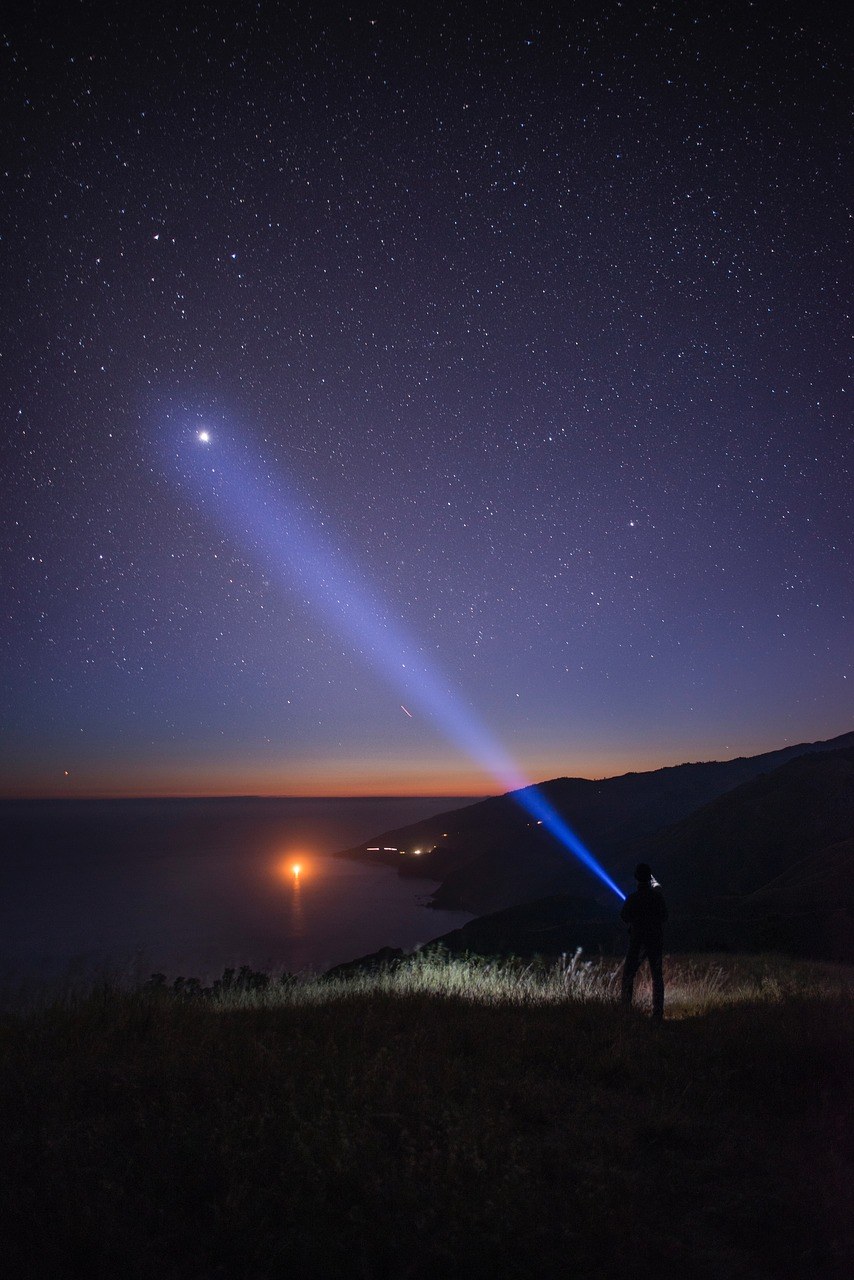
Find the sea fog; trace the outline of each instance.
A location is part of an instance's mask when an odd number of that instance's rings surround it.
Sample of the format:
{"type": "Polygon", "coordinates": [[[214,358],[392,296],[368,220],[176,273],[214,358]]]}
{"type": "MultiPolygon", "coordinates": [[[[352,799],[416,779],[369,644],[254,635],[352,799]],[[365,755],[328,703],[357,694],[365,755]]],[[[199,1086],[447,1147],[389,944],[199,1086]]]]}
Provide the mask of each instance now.
{"type": "Polygon", "coordinates": [[[470,917],[464,912],[433,911],[424,905],[433,883],[399,878],[394,869],[331,856],[390,829],[473,802],[472,797],[411,798],[84,800],[6,801],[0,804],[0,977],[5,981],[84,979],[104,974],[121,981],[140,981],[153,972],[210,979],[226,968],[246,964],[263,970],[318,971],[388,945],[410,948],[457,926],[470,917]]]}

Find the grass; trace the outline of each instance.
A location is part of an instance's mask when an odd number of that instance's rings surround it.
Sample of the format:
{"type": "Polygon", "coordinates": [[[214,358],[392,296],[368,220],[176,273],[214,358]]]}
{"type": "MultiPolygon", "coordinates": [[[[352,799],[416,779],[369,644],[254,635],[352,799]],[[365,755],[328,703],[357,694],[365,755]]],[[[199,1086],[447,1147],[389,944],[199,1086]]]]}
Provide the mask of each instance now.
{"type": "Polygon", "coordinates": [[[491,1277],[596,1280],[623,1277],[829,1278],[850,1274],[851,1173],[845,1127],[850,1112],[852,1024],[849,971],[769,957],[682,959],[668,963],[668,1020],[660,1026],[615,1004],[616,965],[573,957],[555,966],[425,955],[393,969],[346,979],[267,981],[245,972],[205,993],[194,983],[129,992],[106,987],[3,1017],[0,1027],[0,1132],[5,1150],[0,1177],[0,1251],[7,1275],[171,1280],[335,1276],[412,1280],[491,1277]]]}

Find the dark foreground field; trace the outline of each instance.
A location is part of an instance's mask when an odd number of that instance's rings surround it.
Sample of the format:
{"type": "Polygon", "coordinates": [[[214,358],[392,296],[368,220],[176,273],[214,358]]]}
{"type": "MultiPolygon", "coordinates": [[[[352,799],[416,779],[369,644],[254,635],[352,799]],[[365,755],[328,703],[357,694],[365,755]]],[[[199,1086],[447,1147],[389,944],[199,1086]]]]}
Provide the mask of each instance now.
{"type": "Polygon", "coordinates": [[[659,1276],[754,1280],[851,1275],[851,1007],[844,971],[765,960],[681,962],[669,971],[670,1018],[661,1027],[613,1005],[613,965],[535,968],[437,960],[362,980],[188,997],[103,991],[2,1020],[0,1250],[6,1276],[125,1280],[345,1276],[371,1278],[522,1277],[602,1280],[659,1276]]]}

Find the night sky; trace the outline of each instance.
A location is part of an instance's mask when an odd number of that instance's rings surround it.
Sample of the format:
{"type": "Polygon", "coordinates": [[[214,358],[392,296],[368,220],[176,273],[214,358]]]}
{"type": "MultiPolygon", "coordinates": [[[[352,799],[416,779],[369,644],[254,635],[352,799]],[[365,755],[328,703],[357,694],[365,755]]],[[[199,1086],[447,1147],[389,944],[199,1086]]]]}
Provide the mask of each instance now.
{"type": "Polygon", "coordinates": [[[323,603],[318,560],[278,565],[289,529],[308,529],[379,621],[399,623],[457,701],[532,777],[594,776],[766,750],[851,729],[851,429],[846,392],[848,97],[842,34],[825,6],[716,3],[416,8],[247,5],[188,7],[41,5],[2,28],[4,261],[0,761],[4,794],[473,794],[503,789],[422,709],[405,714],[406,685],[323,603]],[[245,487],[246,517],[217,498],[233,458],[265,488],[245,487]]]}

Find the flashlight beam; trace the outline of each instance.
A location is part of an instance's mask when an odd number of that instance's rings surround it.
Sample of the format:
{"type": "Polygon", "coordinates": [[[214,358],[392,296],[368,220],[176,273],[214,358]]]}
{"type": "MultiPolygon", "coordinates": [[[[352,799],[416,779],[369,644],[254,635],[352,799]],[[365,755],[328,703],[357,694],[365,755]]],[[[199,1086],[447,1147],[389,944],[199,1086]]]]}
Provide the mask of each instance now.
{"type": "MultiPolygon", "coordinates": [[[[358,585],[355,572],[337,549],[331,546],[281,479],[259,474],[260,467],[218,436],[215,465],[200,466],[198,456],[181,468],[185,480],[214,506],[221,519],[226,515],[256,555],[260,551],[278,573],[308,593],[337,630],[356,646],[368,663],[412,705],[438,721],[446,735],[486,769],[553,836],[562,850],[566,850],[622,900],[624,894],[541,792],[520,773],[517,766],[449,686],[448,679],[424,660],[421,649],[380,604],[380,595],[358,585]]],[[[412,719],[412,713],[401,703],[401,707],[412,719]]]]}

